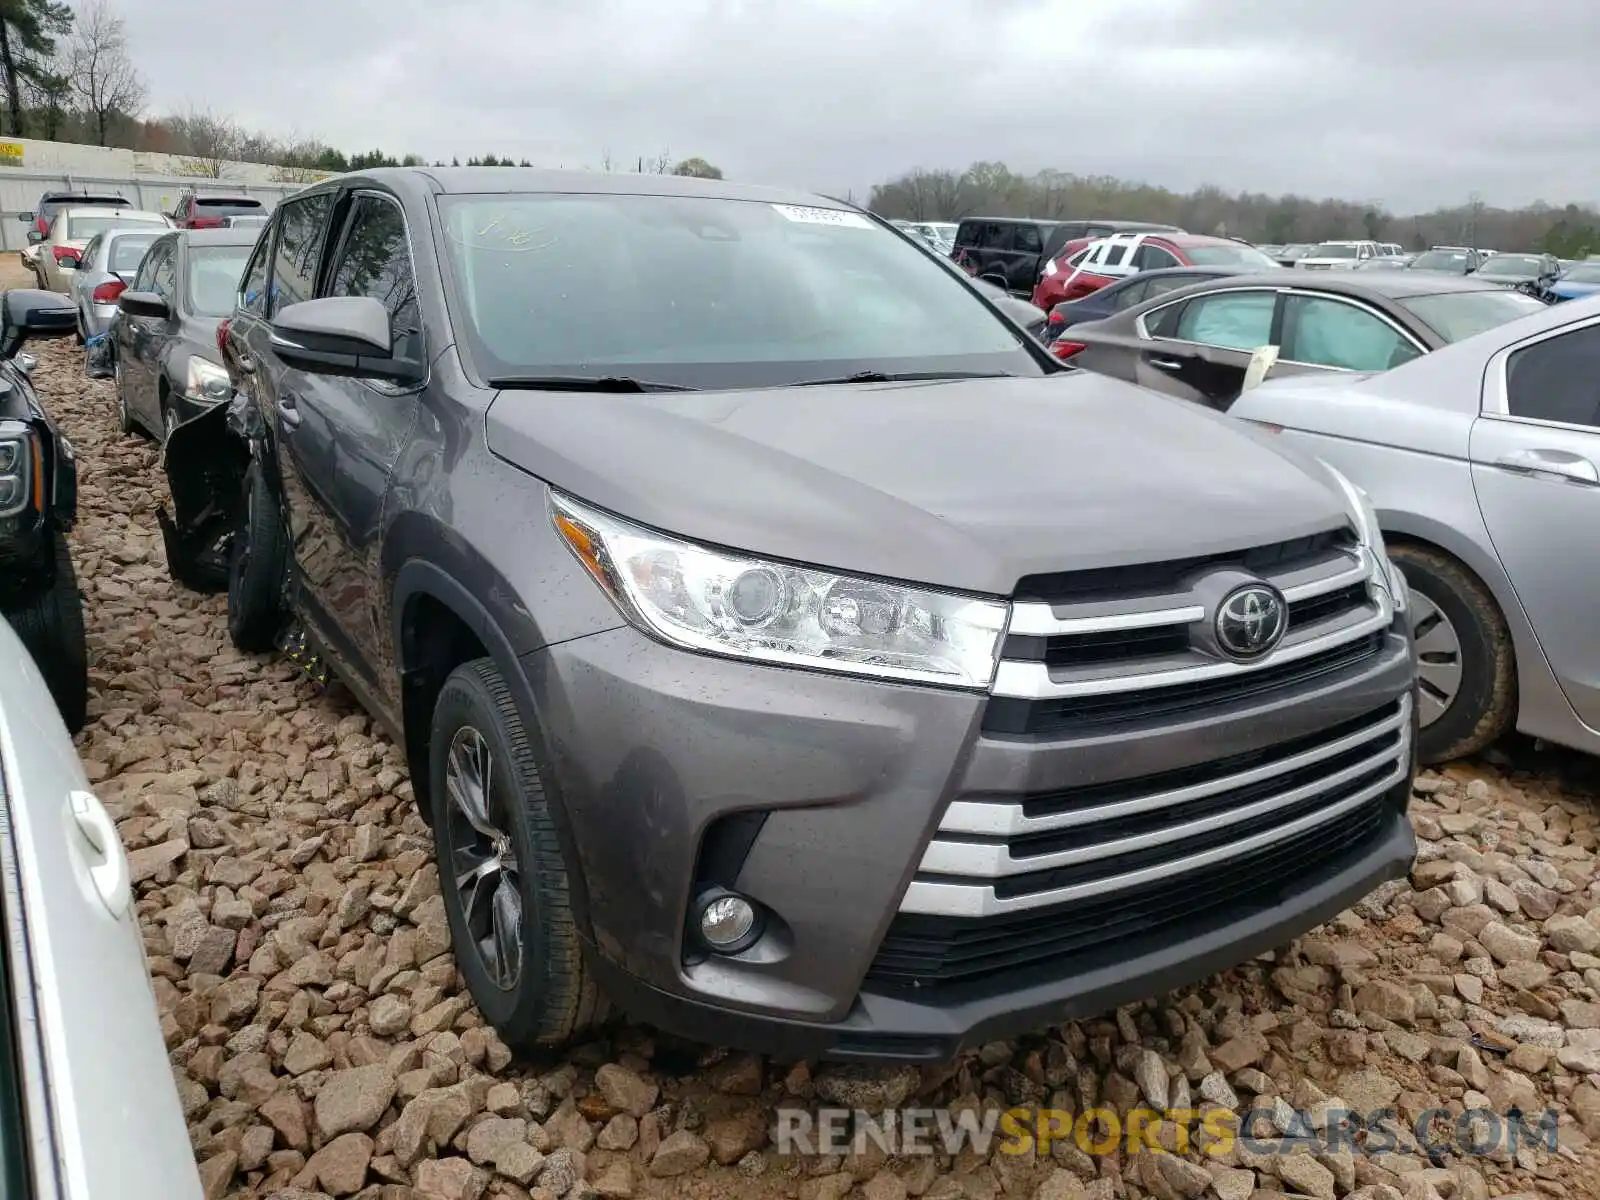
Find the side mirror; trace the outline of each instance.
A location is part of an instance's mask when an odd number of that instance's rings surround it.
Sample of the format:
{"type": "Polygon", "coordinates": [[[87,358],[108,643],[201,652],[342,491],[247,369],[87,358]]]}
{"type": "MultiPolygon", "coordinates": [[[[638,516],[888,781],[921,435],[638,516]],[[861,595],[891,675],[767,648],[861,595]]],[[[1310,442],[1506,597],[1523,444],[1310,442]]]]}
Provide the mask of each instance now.
{"type": "Polygon", "coordinates": [[[153,291],[124,291],[118,299],[118,309],[126,315],[164,320],[170,318],[171,310],[165,298],[153,291]]]}
{"type": "Polygon", "coordinates": [[[78,270],[81,265],[81,259],[75,254],[66,254],[64,255],[57,255],[56,259],[58,267],[69,270],[78,270]]]}
{"type": "Polygon", "coordinates": [[[36,229],[30,229],[27,233],[27,241],[31,244],[38,244],[43,241],[45,235],[36,229]]]}
{"type": "Polygon", "coordinates": [[[402,384],[418,383],[426,376],[423,363],[395,356],[388,311],[382,303],[370,297],[325,297],[288,305],[271,320],[271,346],[280,359],[290,366],[307,372],[357,378],[381,379],[402,384]]]}
{"type": "Polygon", "coordinates": [[[11,359],[29,338],[66,336],[77,331],[78,315],[75,305],[61,294],[35,289],[13,289],[0,296],[0,358],[11,359]]]}
{"type": "Polygon", "coordinates": [[[35,214],[31,212],[22,212],[17,214],[17,220],[22,223],[29,223],[35,220],[35,214]]]}

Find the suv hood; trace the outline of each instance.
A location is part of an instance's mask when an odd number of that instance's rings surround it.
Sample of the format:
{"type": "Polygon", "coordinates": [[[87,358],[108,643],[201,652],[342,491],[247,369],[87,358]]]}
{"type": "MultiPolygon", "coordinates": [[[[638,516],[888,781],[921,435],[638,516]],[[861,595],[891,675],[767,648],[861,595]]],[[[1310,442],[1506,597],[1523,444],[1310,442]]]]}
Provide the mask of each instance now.
{"type": "Polygon", "coordinates": [[[1009,595],[1023,575],[1182,558],[1289,540],[1338,525],[1349,518],[1334,483],[1274,444],[1276,439],[1217,413],[1085,371],[1051,377],[788,388],[642,396],[503,391],[486,412],[490,451],[584,502],[682,537],[780,559],[990,595],[1009,595]]]}

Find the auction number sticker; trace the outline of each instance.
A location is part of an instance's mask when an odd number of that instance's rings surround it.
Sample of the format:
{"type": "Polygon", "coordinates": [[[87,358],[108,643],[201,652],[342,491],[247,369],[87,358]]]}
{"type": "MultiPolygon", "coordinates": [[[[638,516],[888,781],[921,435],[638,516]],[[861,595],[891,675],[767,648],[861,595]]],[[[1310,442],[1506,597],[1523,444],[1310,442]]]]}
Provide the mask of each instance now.
{"type": "Polygon", "coordinates": [[[871,228],[872,224],[866,217],[858,213],[823,208],[777,204],[772,204],[772,208],[787,219],[794,222],[852,228],[871,228]]]}

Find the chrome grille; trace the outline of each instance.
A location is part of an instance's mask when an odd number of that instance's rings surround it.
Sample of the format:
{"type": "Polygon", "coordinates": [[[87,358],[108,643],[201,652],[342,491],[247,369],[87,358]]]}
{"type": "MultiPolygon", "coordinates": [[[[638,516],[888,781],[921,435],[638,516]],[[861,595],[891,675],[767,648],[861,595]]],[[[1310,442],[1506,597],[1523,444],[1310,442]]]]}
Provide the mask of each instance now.
{"type": "Polygon", "coordinates": [[[1263,683],[1286,685],[1349,665],[1349,660],[1376,652],[1378,640],[1394,619],[1388,593],[1372,586],[1368,551],[1348,541],[1311,538],[1297,555],[1283,556],[1266,569],[1254,568],[1250,556],[1218,556],[1177,565],[1181,572],[1146,569],[1133,573],[1127,581],[1141,588],[1136,594],[1118,593],[1114,575],[1057,600],[1025,599],[1015,602],[984,725],[989,732],[1012,734],[1061,732],[1081,723],[1102,724],[1109,720],[1147,720],[1162,713],[1166,689],[1198,690],[1205,703],[1225,702],[1232,692],[1256,694],[1263,683]],[[1288,630],[1275,651],[1250,663],[1224,659],[1205,649],[1200,635],[1211,616],[1202,598],[1210,577],[1269,582],[1289,604],[1288,630]]]}
{"type": "Polygon", "coordinates": [[[957,800],[947,809],[899,908],[901,912],[960,917],[983,917],[1107,895],[1195,871],[1309,832],[1374,800],[1405,778],[1410,762],[1411,701],[1409,695],[1360,720],[1258,753],[1249,764],[1228,759],[1174,773],[1019,800],[957,800]]]}
{"type": "MultiPolygon", "coordinates": [[[[988,735],[1059,736],[1116,725],[1159,729],[1183,712],[1262,697],[1359,666],[1379,655],[1395,614],[1367,551],[1342,530],[1282,546],[1141,568],[1024,580],[1014,606],[983,727],[988,735]],[[1289,606],[1288,627],[1274,650],[1251,662],[1222,658],[1205,636],[1221,596],[1240,584],[1260,580],[1275,586],[1289,606]]],[[[1141,889],[1306,835],[1371,803],[1405,777],[1410,763],[1411,700],[1408,696],[1353,722],[1234,758],[1045,796],[960,797],[949,805],[902,901],[900,912],[963,919],[992,917],[1141,889]]]]}

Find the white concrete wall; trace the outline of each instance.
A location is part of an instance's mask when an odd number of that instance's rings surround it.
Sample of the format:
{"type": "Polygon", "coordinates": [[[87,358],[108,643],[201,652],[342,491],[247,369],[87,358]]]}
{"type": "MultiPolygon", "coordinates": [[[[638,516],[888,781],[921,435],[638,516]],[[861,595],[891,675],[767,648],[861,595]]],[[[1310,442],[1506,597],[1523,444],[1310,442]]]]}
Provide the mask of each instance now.
{"type": "MultiPolygon", "coordinates": [[[[185,156],[139,152],[123,149],[22,138],[0,138],[0,166],[42,171],[104,176],[154,175],[205,178],[195,161],[185,156]]],[[[283,183],[283,169],[264,164],[229,162],[223,165],[221,179],[237,183],[283,183]]],[[[301,185],[315,177],[326,177],[319,174],[299,179],[301,185]]]]}

